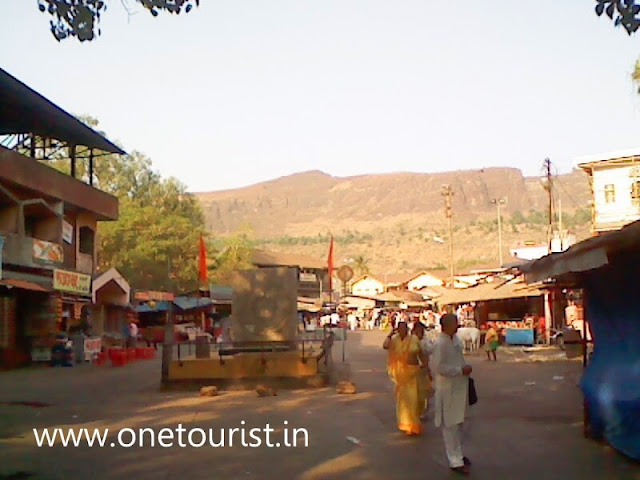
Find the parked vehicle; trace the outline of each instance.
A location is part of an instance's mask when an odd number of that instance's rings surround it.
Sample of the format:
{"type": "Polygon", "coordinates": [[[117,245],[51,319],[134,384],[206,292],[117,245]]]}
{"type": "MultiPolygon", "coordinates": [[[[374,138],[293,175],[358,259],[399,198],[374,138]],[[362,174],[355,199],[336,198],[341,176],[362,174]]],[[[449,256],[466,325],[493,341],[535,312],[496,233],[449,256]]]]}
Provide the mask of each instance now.
{"type": "Polygon", "coordinates": [[[67,334],[58,334],[56,338],[56,342],[53,346],[51,352],[51,366],[74,366],[74,358],[73,343],[67,334]]]}

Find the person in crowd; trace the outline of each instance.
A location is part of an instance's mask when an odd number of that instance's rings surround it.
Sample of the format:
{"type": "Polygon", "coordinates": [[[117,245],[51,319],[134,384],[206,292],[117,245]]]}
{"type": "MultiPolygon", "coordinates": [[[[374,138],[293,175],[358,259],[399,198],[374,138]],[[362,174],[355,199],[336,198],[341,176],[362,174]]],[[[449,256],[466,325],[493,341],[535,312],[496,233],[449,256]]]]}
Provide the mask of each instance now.
{"type": "Polygon", "coordinates": [[[499,337],[498,330],[495,324],[490,324],[489,328],[486,333],[485,340],[485,349],[487,356],[487,360],[491,360],[491,356],[493,356],[493,360],[497,362],[497,351],[499,343],[499,337]]]}
{"type": "Polygon", "coordinates": [[[458,317],[454,314],[447,314],[442,317],[441,322],[442,331],[435,343],[432,358],[432,367],[436,377],[435,400],[435,425],[442,428],[447,459],[451,469],[455,472],[463,474],[469,474],[471,462],[463,453],[464,439],[466,435],[465,421],[469,412],[469,376],[472,371],[472,367],[466,363],[463,354],[463,345],[456,335],[458,327],[458,317]]]}
{"type": "Polygon", "coordinates": [[[358,325],[358,321],[353,311],[349,311],[349,312],[347,316],[347,321],[349,328],[352,332],[356,330],[358,325]]]}
{"type": "Polygon", "coordinates": [[[137,344],[137,340],[139,331],[137,323],[134,320],[129,323],[128,328],[128,333],[127,346],[130,348],[135,348],[137,344]]]}
{"type": "Polygon", "coordinates": [[[420,419],[423,419],[428,409],[428,402],[433,392],[432,383],[432,375],[429,366],[429,358],[432,351],[433,345],[425,333],[425,326],[420,322],[416,322],[412,331],[412,335],[415,335],[418,339],[423,356],[422,358],[427,362],[421,364],[423,370],[421,373],[418,383],[418,415],[420,419]]]}
{"type": "Polygon", "coordinates": [[[395,386],[396,408],[397,428],[409,435],[420,435],[422,431],[419,415],[419,407],[418,386],[421,376],[422,366],[428,365],[427,360],[421,350],[417,337],[409,334],[406,322],[400,322],[397,329],[392,330],[383,343],[383,348],[388,351],[388,373],[395,386]]]}

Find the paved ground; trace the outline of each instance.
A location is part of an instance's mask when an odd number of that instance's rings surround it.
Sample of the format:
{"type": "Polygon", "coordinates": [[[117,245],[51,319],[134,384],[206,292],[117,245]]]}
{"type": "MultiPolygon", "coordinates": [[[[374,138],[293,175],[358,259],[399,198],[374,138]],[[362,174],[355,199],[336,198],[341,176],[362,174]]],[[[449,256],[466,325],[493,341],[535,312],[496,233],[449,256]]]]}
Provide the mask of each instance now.
{"type": "MultiPolygon", "coordinates": [[[[379,332],[357,332],[349,335],[348,357],[360,394],[340,396],[331,389],[280,392],[277,397],[259,398],[252,392],[229,392],[213,398],[200,398],[193,392],[159,392],[160,360],[144,361],[118,369],[91,366],[61,369],[28,369],[0,373],[0,478],[24,478],[49,480],[74,478],[109,479],[304,479],[444,479],[457,477],[445,465],[441,435],[429,421],[421,438],[408,438],[396,431],[391,387],[384,370],[383,334],[379,332]],[[32,429],[45,427],[108,428],[114,432],[122,428],[175,428],[179,422],[186,428],[214,429],[218,441],[220,428],[238,428],[244,420],[248,427],[261,427],[268,423],[278,431],[273,435],[281,439],[285,419],[289,426],[309,430],[309,448],[243,448],[237,445],[224,448],[151,448],[36,447],[32,429]],[[15,405],[10,402],[43,402],[51,405],[43,407],[15,405]],[[6,477],[21,471],[31,473],[30,477],[6,477]],[[362,444],[353,444],[345,437],[356,437],[362,444]]],[[[523,353],[521,349],[502,350],[499,363],[486,362],[480,353],[470,356],[480,398],[474,414],[471,444],[467,453],[474,462],[471,479],[640,479],[640,467],[607,448],[582,438],[581,398],[577,383],[582,365],[575,361],[556,361],[553,351],[523,353]]]]}

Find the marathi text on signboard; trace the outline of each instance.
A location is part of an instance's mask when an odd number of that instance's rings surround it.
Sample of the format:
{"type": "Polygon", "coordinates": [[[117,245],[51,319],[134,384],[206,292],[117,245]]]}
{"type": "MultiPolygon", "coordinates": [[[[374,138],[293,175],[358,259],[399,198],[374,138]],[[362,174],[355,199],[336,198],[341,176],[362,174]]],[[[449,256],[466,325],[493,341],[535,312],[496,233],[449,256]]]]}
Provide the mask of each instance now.
{"type": "Polygon", "coordinates": [[[134,297],[136,300],[143,301],[170,301],[174,300],[174,294],[170,292],[150,291],[139,291],[134,293],[134,297]]]}
{"type": "Polygon", "coordinates": [[[57,290],[84,295],[90,295],[91,289],[91,276],[80,273],[55,269],[54,271],[53,284],[53,288],[57,290]]]}
{"type": "Polygon", "coordinates": [[[33,258],[50,263],[63,263],[63,251],[61,245],[37,239],[33,239],[33,258]]]}
{"type": "Polygon", "coordinates": [[[73,225],[63,220],[62,231],[62,237],[65,242],[69,244],[73,244],[73,234],[74,230],[73,225]]]}

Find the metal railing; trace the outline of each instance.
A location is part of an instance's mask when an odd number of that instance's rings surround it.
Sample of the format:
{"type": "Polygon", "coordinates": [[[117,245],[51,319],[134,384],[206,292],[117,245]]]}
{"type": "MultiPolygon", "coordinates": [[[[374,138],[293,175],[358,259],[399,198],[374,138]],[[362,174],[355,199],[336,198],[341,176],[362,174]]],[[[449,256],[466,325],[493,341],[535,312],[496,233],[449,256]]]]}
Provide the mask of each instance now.
{"type": "Polygon", "coordinates": [[[339,338],[342,342],[342,361],[345,362],[345,351],[346,329],[338,328],[325,328],[317,332],[322,332],[322,335],[311,338],[298,338],[294,340],[281,342],[275,341],[229,342],[215,342],[208,339],[181,340],[163,344],[163,348],[172,349],[171,358],[179,361],[197,354],[197,349],[204,345],[208,346],[208,355],[216,357],[222,366],[225,362],[225,357],[230,357],[239,353],[263,353],[262,362],[266,363],[267,359],[266,354],[279,352],[292,351],[299,351],[301,363],[306,363],[309,358],[317,358],[318,362],[323,362],[327,367],[330,357],[330,353],[336,339],[336,330],[344,330],[339,338]],[[319,351],[320,355],[315,356],[319,351]],[[317,345],[318,349],[313,347],[317,345]]]}

